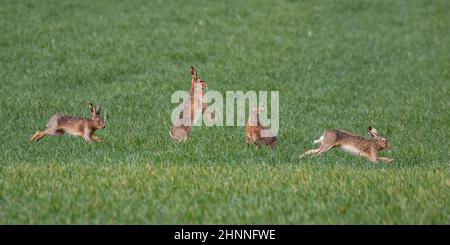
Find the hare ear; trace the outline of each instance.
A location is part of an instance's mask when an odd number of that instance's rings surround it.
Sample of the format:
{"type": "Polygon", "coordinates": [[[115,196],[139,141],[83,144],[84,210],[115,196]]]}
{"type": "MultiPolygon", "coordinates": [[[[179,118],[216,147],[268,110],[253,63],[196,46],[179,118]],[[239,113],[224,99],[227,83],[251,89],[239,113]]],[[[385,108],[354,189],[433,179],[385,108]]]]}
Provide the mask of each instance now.
{"type": "Polygon", "coordinates": [[[100,115],[101,111],[101,105],[98,105],[96,109],[96,114],[97,116],[100,115]]]}
{"type": "Polygon", "coordinates": [[[104,117],[104,121],[106,122],[108,115],[107,111],[105,108],[104,117]]]}
{"type": "Polygon", "coordinates": [[[195,66],[191,66],[191,74],[194,79],[198,78],[197,77],[197,70],[195,66]]]}
{"type": "Polygon", "coordinates": [[[265,110],[265,106],[263,103],[259,108],[260,113],[261,112],[264,112],[265,110]]]}
{"type": "Polygon", "coordinates": [[[88,102],[88,107],[91,114],[95,114],[96,112],[96,111],[92,103],[93,102],[88,102]]]}
{"type": "Polygon", "coordinates": [[[373,137],[375,137],[373,138],[379,137],[378,131],[374,128],[373,127],[369,127],[367,132],[373,137]]]}

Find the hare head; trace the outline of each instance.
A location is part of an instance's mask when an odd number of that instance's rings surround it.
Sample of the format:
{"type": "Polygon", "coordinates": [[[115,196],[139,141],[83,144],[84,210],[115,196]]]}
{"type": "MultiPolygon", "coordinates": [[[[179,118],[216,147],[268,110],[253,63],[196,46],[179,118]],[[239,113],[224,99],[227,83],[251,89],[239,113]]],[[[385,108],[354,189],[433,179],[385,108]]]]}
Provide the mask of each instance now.
{"type": "Polygon", "coordinates": [[[206,82],[202,79],[197,77],[197,71],[196,67],[192,66],[191,67],[192,83],[192,87],[200,85],[202,89],[206,89],[208,86],[206,82]]]}
{"type": "Polygon", "coordinates": [[[257,115],[265,111],[265,109],[264,105],[262,105],[258,107],[252,107],[252,114],[257,115]]]}
{"type": "Polygon", "coordinates": [[[368,134],[374,139],[377,144],[378,145],[379,145],[381,149],[387,150],[391,148],[391,145],[387,139],[380,136],[378,132],[375,128],[371,127],[370,126],[367,130],[368,134]]]}
{"type": "Polygon", "coordinates": [[[100,114],[102,110],[101,106],[94,107],[92,103],[90,102],[89,101],[88,106],[89,110],[91,114],[91,119],[93,123],[93,124],[96,128],[103,129],[105,128],[105,123],[107,114],[105,110],[104,117],[104,119],[100,117],[100,114]]]}
{"type": "Polygon", "coordinates": [[[265,111],[264,105],[262,105],[258,107],[252,107],[252,109],[249,115],[249,119],[248,121],[249,125],[254,126],[255,126],[260,122],[259,117],[260,114],[265,111]]]}

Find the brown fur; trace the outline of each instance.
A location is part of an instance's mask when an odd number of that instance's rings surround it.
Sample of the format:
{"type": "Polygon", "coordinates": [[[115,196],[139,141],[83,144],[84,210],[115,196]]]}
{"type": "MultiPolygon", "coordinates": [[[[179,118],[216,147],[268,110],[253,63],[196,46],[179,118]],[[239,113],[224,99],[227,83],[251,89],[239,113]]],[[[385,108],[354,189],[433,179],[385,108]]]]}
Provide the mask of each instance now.
{"type": "Polygon", "coordinates": [[[191,131],[192,127],[199,118],[195,113],[195,108],[201,108],[203,114],[206,111],[207,107],[204,96],[205,90],[208,86],[206,82],[197,76],[197,69],[192,66],[191,69],[191,75],[192,77],[191,82],[191,86],[189,100],[187,101],[183,110],[179,116],[179,122],[173,126],[170,132],[170,136],[178,142],[183,142],[187,141],[191,131]],[[183,116],[184,111],[188,115],[190,115],[190,118],[184,118],[183,116]],[[190,120],[190,123],[189,123],[185,120],[190,120]],[[195,92],[198,88],[197,95],[195,92]]]}
{"type": "Polygon", "coordinates": [[[191,73],[192,77],[191,81],[190,98],[190,105],[191,103],[190,110],[190,111],[192,123],[193,125],[198,118],[195,118],[194,112],[195,112],[194,108],[202,108],[202,113],[204,113],[207,108],[207,104],[203,101],[205,101],[205,90],[208,86],[206,82],[202,79],[197,77],[197,70],[193,65],[191,68],[191,73]],[[199,93],[195,94],[196,87],[197,88],[199,88],[201,93],[199,93]]]}
{"type": "Polygon", "coordinates": [[[71,135],[83,137],[86,141],[90,143],[94,140],[98,142],[102,140],[102,138],[94,135],[96,130],[105,128],[105,124],[104,120],[100,116],[100,107],[95,108],[90,102],[88,105],[92,116],[90,119],[86,118],[83,118],[67,115],[56,114],[49,119],[46,130],[36,132],[29,141],[33,142],[37,142],[46,136],[51,135],[57,136],[62,135],[65,133],[71,134],[71,135]]]}
{"type": "Polygon", "coordinates": [[[178,142],[185,142],[188,140],[192,127],[193,126],[187,126],[182,125],[178,126],[173,126],[173,127],[170,132],[170,136],[175,140],[178,142]]]}
{"type": "Polygon", "coordinates": [[[310,150],[305,152],[302,156],[313,155],[317,156],[335,147],[338,147],[344,150],[349,151],[354,154],[368,158],[371,162],[377,162],[381,160],[388,162],[393,162],[394,160],[389,158],[379,157],[378,154],[380,151],[389,149],[391,147],[387,139],[380,137],[376,129],[372,127],[369,127],[368,132],[372,137],[372,139],[367,139],[357,135],[341,130],[328,130],[323,133],[323,135],[317,140],[313,143],[321,143],[321,146],[319,148],[310,150]]]}
{"type": "Polygon", "coordinates": [[[259,118],[259,114],[263,111],[262,107],[257,108],[259,109],[253,108],[250,113],[248,121],[246,128],[247,144],[254,144],[258,146],[258,147],[262,145],[266,145],[273,149],[276,147],[276,137],[270,134],[268,137],[262,137],[261,134],[261,130],[265,129],[269,129],[268,128],[263,126],[260,122],[259,118]]]}

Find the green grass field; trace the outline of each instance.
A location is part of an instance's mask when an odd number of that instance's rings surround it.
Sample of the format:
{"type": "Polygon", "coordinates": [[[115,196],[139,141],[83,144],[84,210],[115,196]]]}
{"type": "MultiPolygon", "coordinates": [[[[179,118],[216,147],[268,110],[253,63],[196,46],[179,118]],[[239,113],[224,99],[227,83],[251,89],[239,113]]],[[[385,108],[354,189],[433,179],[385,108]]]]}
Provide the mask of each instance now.
{"type": "Polygon", "coordinates": [[[0,223],[5,224],[450,224],[450,0],[364,1],[111,1],[2,1],[0,7],[0,223]],[[169,136],[171,111],[176,105],[169,102],[173,91],[190,89],[190,65],[196,65],[211,90],[280,91],[280,130],[277,150],[246,148],[244,127],[202,127],[194,129],[188,144],[176,144],[169,136]],[[374,126],[393,143],[393,149],[381,154],[398,160],[393,164],[376,164],[334,149],[318,158],[299,159],[300,154],[315,146],[311,143],[327,128],[341,128],[364,136],[367,126],[374,126]],[[107,127],[96,134],[105,138],[102,143],[86,144],[83,139],[69,136],[45,138],[35,145],[27,142],[34,132],[44,129],[49,117],[58,112],[88,117],[87,100],[103,104],[109,111],[107,127]]]}

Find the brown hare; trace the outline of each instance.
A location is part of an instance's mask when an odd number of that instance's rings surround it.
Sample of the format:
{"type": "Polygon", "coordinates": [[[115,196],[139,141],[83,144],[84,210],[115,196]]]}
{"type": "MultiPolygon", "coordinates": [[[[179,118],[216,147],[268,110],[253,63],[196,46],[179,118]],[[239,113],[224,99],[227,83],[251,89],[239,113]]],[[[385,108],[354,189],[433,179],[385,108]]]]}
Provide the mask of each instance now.
{"type": "MultiPolygon", "coordinates": [[[[96,109],[91,103],[87,103],[91,114],[91,119],[67,115],[56,114],[49,119],[46,130],[36,132],[29,141],[36,142],[48,135],[53,135],[58,136],[67,133],[71,135],[83,137],[89,144],[94,140],[98,142],[102,140],[102,138],[98,136],[93,136],[96,130],[105,128],[105,122],[100,116],[101,108],[99,105],[96,109]]],[[[105,120],[107,115],[105,111],[105,120]]]]}
{"type": "Polygon", "coordinates": [[[322,136],[318,139],[313,142],[316,144],[321,143],[321,146],[319,148],[306,151],[301,157],[314,154],[313,155],[317,156],[323,153],[328,151],[334,147],[338,147],[345,151],[350,152],[350,153],[368,158],[371,162],[377,162],[380,160],[385,161],[390,163],[394,161],[394,159],[387,158],[378,156],[379,151],[386,150],[391,148],[391,146],[387,139],[380,137],[377,130],[373,127],[369,127],[367,131],[372,138],[373,139],[367,139],[362,137],[345,131],[339,130],[328,130],[324,132],[322,136]]]}
{"type": "Polygon", "coordinates": [[[205,97],[204,99],[205,90],[208,86],[206,82],[202,79],[198,77],[196,67],[192,66],[191,69],[191,88],[189,94],[189,98],[184,107],[183,111],[181,111],[179,117],[177,125],[173,126],[170,132],[171,137],[178,142],[186,142],[190,134],[192,127],[200,117],[202,112],[203,114],[207,108],[205,97]]]}
{"type": "Polygon", "coordinates": [[[271,133],[269,129],[261,124],[259,115],[264,111],[264,105],[257,108],[255,106],[252,110],[249,115],[248,122],[246,128],[247,144],[254,144],[258,146],[265,145],[269,146],[273,150],[276,146],[276,137],[271,133]],[[267,132],[266,135],[261,134],[264,132],[267,132]]]}

